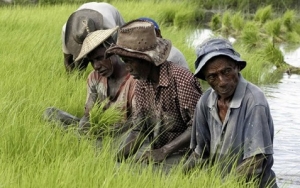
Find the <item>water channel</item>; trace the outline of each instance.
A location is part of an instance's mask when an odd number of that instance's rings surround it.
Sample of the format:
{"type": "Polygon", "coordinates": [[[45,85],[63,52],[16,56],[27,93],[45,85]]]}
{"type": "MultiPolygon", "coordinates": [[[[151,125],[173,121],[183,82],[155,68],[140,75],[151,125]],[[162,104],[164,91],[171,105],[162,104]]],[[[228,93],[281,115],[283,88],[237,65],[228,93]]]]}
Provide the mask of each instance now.
{"type": "MultiPolygon", "coordinates": [[[[275,128],[274,145],[274,164],[273,169],[277,176],[278,187],[287,188],[300,188],[300,111],[300,75],[292,74],[291,76],[284,73],[281,79],[278,83],[269,85],[267,84],[258,86],[265,92],[270,106],[275,128]]],[[[286,52],[283,47],[280,47],[284,55],[285,62],[294,66],[300,67],[300,47],[290,52],[286,52]]],[[[196,30],[192,36],[191,45],[195,47],[204,40],[212,35],[211,31],[207,29],[196,30]]],[[[235,39],[229,38],[231,42],[235,39]]]]}

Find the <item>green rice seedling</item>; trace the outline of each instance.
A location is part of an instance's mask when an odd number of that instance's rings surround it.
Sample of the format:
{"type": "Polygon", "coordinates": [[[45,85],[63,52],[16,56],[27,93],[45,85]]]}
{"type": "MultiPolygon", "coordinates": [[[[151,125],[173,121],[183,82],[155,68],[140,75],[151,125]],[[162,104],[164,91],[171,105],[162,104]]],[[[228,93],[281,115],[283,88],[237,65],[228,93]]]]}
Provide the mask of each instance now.
{"type": "Polygon", "coordinates": [[[276,19],[267,21],[263,26],[264,29],[268,37],[269,36],[273,38],[271,38],[274,43],[278,42],[282,42],[283,39],[282,38],[281,33],[282,19],[278,18],[276,19]]]}
{"type": "Polygon", "coordinates": [[[173,25],[174,20],[175,18],[176,12],[177,11],[171,8],[167,8],[166,10],[160,12],[158,16],[158,21],[162,23],[163,24],[169,25],[173,25]]]}
{"type": "Polygon", "coordinates": [[[235,13],[232,17],[231,21],[231,25],[234,31],[234,34],[235,36],[238,35],[243,28],[245,23],[244,16],[240,13],[242,12],[239,12],[235,13]]]}
{"type": "Polygon", "coordinates": [[[259,21],[262,24],[264,24],[266,21],[271,19],[272,17],[273,12],[272,5],[268,5],[268,6],[260,8],[256,11],[254,18],[255,21],[259,21]]]}
{"type": "Polygon", "coordinates": [[[197,25],[195,24],[196,22],[196,10],[189,10],[191,11],[177,12],[174,19],[174,26],[178,27],[176,28],[187,27],[191,27],[193,25],[197,25]]]}
{"type": "Polygon", "coordinates": [[[292,10],[287,10],[283,15],[282,20],[284,21],[282,21],[284,26],[285,26],[287,31],[293,31],[293,28],[296,22],[296,15],[294,11],[292,10]]]}
{"type": "Polygon", "coordinates": [[[248,49],[257,48],[258,48],[261,41],[261,39],[259,29],[256,23],[252,21],[248,22],[247,22],[241,33],[240,40],[248,49]]]}
{"type": "Polygon", "coordinates": [[[241,56],[241,58],[247,62],[247,64],[246,68],[241,71],[242,75],[246,78],[250,80],[251,80],[252,83],[259,84],[265,83],[265,80],[262,80],[262,75],[264,71],[261,70],[264,70],[269,64],[271,68],[272,66],[273,65],[268,62],[267,63],[263,54],[259,53],[261,47],[255,48],[251,48],[246,44],[237,40],[234,44],[235,49],[237,49],[241,56]]]}
{"type": "MultiPolygon", "coordinates": [[[[198,27],[196,26],[204,27],[205,21],[205,10],[200,7],[196,8],[195,9],[195,16],[196,22],[195,24],[197,24],[194,26],[198,27]]],[[[197,7],[196,4],[195,6],[197,7]]]]}
{"type": "Polygon", "coordinates": [[[210,24],[209,24],[211,29],[214,31],[220,29],[221,25],[221,18],[220,14],[214,14],[212,18],[211,19],[210,24]]]}
{"type": "Polygon", "coordinates": [[[294,28],[292,29],[300,35],[300,23],[298,22],[296,22],[293,27],[294,28]]]}
{"type": "Polygon", "coordinates": [[[287,32],[285,35],[285,42],[290,43],[294,43],[299,44],[300,38],[299,34],[295,31],[290,31],[292,32],[287,32]]]}
{"type": "Polygon", "coordinates": [[[282,53],[279,48],[274,45],[273,43],[269,42],[267,44],[266,42],[264,49],[263,48],[262,52],[265,56],[265,60],[276,66],[278,68],[279,68],[285,65],[284,58],[282,53]]]}
{"type": "Polygon", "coordinates": [[[225,34],[223,35],[228,36],[230,34],[231,24],[231,18],[232,12],[227,10],[228,11],[225,11],[222,15],[222,25],[221,30],[222,34],[225,34]]]}
{"type": "Polygon", "coordinates": [[[107,106],[109,102],[107,99],[106,101],[104,101],[100,104],[93,107],[90,113],[90,118],[91,126],[88,132],[88,135],[98,137],[103,135],[104,134],[108,134],[110,131],[112,126],[119,123],[124,123],[125,112],[121,110],[121,104],[114,104],[107,108],[107,106]]]}

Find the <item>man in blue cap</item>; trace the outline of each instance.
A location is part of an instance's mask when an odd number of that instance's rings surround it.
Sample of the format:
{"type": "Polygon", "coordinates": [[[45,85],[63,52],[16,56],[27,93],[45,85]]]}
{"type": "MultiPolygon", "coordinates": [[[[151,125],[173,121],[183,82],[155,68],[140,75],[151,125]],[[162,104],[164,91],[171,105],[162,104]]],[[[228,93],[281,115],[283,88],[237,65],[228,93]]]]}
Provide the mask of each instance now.
{"type": "MultiPolygon", "coordinates": [[[[182,52],[173,45],[172,45],[170,53],[167,59],[169,61],[179,65],[180,66],[189,69],[188,63],[187,62],[182,52]]],[[[159,25],[153,19],[146,17],[142,17],[138,19],[140,20],[144,20],[152,23],[154,26],[156,34],[157,37],[162,38],[163,38],[161,32],[159,25]]]]}
{"type": "Polygon", "coordinates": [[[246,61],[241,59],[239,53],[235,51],[230,42],[221,38],[211,38],[201,44],[197,49],[197,55],[195,76],[206,81],[212,87],[206,91],[199,100],[195,110],[190,147],[194,151],[184,165],[184,173],[195,167],[200,167],[206,164],[221,164],[223,175],[233,172],[242,177],[246,177],[249,180],[254,178],[258,180],[260,187],[277,187],[275,174],[271,168],[273,164],[273,146],[274,128],[269,106],[265,96],[261,90],[256,86],[243,78],[240,72],[246,65],[246,61]]]}

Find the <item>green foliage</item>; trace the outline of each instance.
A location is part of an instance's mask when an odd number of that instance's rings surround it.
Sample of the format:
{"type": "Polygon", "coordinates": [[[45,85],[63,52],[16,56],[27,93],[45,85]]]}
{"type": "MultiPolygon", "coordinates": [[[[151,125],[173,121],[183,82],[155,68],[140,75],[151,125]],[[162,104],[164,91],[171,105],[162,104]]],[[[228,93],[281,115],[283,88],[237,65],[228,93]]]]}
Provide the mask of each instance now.
{"type": "Polygon", "coordinates": [[[230,28],[231,24],[231,18],[232,12],[227,10],[227,11],[224,12],[222,16],[222,26],[230,28]]]}
{"type": "Polygon", "coordinates": [[[272,41],[277,42],[278,42],[282,41],[281,36],[281,29],[282,21],[279,17],[278,19],[271,20],[266,22],[263,27],[264,28],[267,35],[272,37],[272,41]]]}
{"type": "Polygon", "coordinates": [[[229,11],[225,11],[222,16],[222,23],[221,30],[222,34],[225,34],[223,35],[228,36],[230,34],[231,24],[231,14],[233,14],[229,11]]]}
{"type": "Polygon", "coordinates": [[[292,31],[294,26],[296,22],[296,16],[294,11],[293,10],[290,10],[286,11],[283,15],[283,23],[286,28],[288,31],[292,31]]]}
{"type": "Polygon", "coordinates": [[[293,29],[299,36],[300,34],[300,23],[298,22],[294,24],[293,29]]]}
{"type": "Polygon", "coordinates": [[[210,28],[213,30],[218,30],[221,26],[221,16],[219,14],[215,14],[212,18],[210,24],[210,28]]]}
{"type": "Polygon", "coordinates": [[[254,18],[255,21],[258,21],[263,24],[268,20],[270,20],[272,17],[273,10],[271,5],[264,7],[257,10],[254,18]]]}
{"type": "Polygon", "coordinates": [[[160,12],[158,17],[158,21],[164,24],[171,25],[173,25],[173,22],[175,18],[176,12],[177,11],[171,8],[168,8],[164,11],[160,12]]]}
{"type": "Polygon", "coordinates": [[[231,20],[232,28],[234,29],[236,33],[239,33],[242,29],[245,23],[244,16],[240,13],[242,12],[239,12],[235,13],[232,17],[232,22],[231,20]]]}
{"type": "Polygon", "coordinates": [[[260,42],[261,42],[261,38],[260,35],[259,30],[255,22],[251,21],[253,22],[247,22],[241,33],[241,37],[240,38],[242,43],[249,48],[258,47],[260,42]]]}
{"type": "Polygon", "coordinates": [[[299,44],[300,38],[300,36],[297,32],[293,31],[292,32],[288,32],[285,37],[285,42],[292,44],[291,43],[299,44]]]}
{"type": "MultiPolygon", "coordinates": [[[[196,4],[198,8],[203,8],[208,10],[212,9],[217,10],[222,10],[227,9],[238,10],[244,13],[254,13],[258,8],[262,6],[271,5],[276,11],[280,11],[290,9],[298,10],[300,6],[300,2],[297,0],[284,0],[279,1],[269,0],[228,0],[224,1],[214,0],[190,0],[187,2],[196,4]]],[[[14,0],[14,4],[20,5],[29,4],[49,5],[60,4],[77,4],[86,3],[86,0],[14,0]]],[[[158,0],[105,0],[105,2],[116,4],[125,3],[123,4],[134,3],[147,3],[156,4],[162,2],[158,0]]],[[[166,0],[163,2],[169,2],[174,3],[183,2],[179,0],[166,0]]],[[[0,6],[6,3],[0,2],[0,6]]]]}
{"type": "Polygon", "coordinates": [[[126,114],[125,113],[121,108],[121,104],[114,104],[109,106],[111,107],[107,108],[107,106],[109,101],[107,100],[108,101],[104,101],[99,105],[95,105],[93,108],[90,113],[90,117],[91,127],[88,133],[88,135],[98,137],[106,134],[110,131],[112,126],[119,123],[124,123],[123,121],[126,114]]]}
{"type": "Polygon", "coordinates": [[[264,49],[263,48],[262,52],[265,56],[265,60],[276,66],[278,68],[285,64],[283,55],[279,48],[273,45],[275,44],[269,42],[267,44],[266,42],[264,49]]]}
{"type": "Polygon", "coordinates": [[[176,13],[174,20],[174,26],[175,26],[179,28],[188,26],[189,28],[191,25],[195,25],[197,19],[196,16],[196,10],[191,10],[187,11],[181,12],[176,13]]]}

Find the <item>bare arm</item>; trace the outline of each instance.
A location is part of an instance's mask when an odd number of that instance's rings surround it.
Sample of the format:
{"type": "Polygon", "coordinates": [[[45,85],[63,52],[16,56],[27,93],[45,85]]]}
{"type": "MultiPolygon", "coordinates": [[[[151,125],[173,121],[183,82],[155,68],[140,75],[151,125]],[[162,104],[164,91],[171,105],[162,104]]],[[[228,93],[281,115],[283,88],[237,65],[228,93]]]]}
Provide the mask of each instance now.
{"type": "Polygon", "coordinates": [[[138,150],[142,143],[145,138],[145,136],[142,132],[136,131],[131,131],[127,137],[126,136],[125,142],[121,145],[120,149],[117,154],[117,157],[118,161],[122,161],[122,160],[127,158],[132,154],[136,153],[137,149],[138,150]]]}
{"type": "Polygon", "coordinates": [[[169,143],[163,146],[163,151],[166,155],[167,156],[175,152],[176,151],[185,147],[188,147],[190,142],[191,136],[191,127],[188,127],[185,132],[184,132],[172,141],[169,143]]]}
{"type": "Polygon", "coordinates": [[[172,141],[169,143],[160,148],[144,152],[144,153],[138,160],[144,161],[148,161],[153,160],[153,162],[160,162],[162,161],[171,154],[179,150],[189,146],[189,144],[191,136],[191,127],[188,128],[188,129],[172,141]]]}

